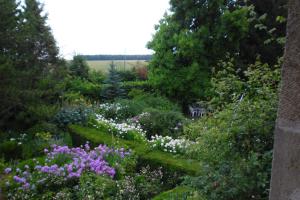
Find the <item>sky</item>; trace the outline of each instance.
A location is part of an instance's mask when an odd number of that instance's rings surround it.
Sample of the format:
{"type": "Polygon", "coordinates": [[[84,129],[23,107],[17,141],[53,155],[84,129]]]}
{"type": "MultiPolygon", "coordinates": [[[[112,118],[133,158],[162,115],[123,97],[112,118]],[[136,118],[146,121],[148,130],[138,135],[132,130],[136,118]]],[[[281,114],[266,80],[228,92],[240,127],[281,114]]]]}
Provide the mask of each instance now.
{"type": "Polygon", "coordinates": [[[169,0],[41,0],[40,2],[44,4],[44,10],[48,15],[48,23],[52,29],[53,34],[60,49],[61,55],[66,58],[70,58],[75,54],[149,54],[153,52],[145,47],[150,40],[155,32],[154,26],[159,23],[164,14],[169,8],[169,0]]]}

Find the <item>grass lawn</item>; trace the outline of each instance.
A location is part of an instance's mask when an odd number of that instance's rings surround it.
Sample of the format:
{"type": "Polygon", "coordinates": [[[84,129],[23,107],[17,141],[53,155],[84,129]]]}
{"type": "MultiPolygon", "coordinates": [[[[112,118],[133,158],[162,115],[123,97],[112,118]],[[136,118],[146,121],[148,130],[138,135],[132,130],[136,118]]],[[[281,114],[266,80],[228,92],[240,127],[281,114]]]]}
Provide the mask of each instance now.
{"type": "MultiPolygon", "coordinates": [[[[133,68],[134,67],[138,68],[139,67],[143,67],[147,66],[148,62],[147,61],[137,60],[127,60],[126,59],[125,64],[123,60],[118,60],[114,61],[114,63],[116,65],[116,69],[119,70],[129,70],[133,68]]],[[[90,68],[95,70],[98,71],[102,71],[103,73],[107,73],[111,63],[111,61],[105,60],[99,60],[95,61],[87,61],[88,64],[90,68]]]]}

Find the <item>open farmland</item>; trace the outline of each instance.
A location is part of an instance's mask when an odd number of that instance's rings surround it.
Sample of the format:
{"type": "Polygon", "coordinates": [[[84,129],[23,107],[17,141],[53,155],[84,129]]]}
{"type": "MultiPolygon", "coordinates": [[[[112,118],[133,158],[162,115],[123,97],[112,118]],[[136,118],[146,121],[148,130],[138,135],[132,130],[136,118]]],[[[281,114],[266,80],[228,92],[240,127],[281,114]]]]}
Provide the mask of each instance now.
{"type": "MultiPolygon", "coordinates": [[[[126,60],[125,62],[122,60],[115,60],[114,63],[116,67],[117,70],[129,70],[135,67],[135,68],[144,67],[148,65],[148,63],[147,61],[139,60],[126,60]]],[[[94,61],[87,61],[88,64],[91,69],[98,71],[102,71],[103,73],[107,73],[109,69],[111,62],[112,61],[106,60],[98,60],[94,61]]]]}

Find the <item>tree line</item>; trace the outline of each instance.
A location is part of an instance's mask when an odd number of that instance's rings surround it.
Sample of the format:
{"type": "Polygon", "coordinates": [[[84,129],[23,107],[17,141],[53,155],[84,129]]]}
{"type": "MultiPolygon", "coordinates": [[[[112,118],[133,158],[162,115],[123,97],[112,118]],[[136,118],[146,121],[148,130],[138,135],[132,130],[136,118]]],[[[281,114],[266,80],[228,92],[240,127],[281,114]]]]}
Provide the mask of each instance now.
{"type": "Polygon", "coordinates": [[[144,60],[149,61],[152,57],[152,55],[83,55],[83,58],[87,60],[144,60]]]}

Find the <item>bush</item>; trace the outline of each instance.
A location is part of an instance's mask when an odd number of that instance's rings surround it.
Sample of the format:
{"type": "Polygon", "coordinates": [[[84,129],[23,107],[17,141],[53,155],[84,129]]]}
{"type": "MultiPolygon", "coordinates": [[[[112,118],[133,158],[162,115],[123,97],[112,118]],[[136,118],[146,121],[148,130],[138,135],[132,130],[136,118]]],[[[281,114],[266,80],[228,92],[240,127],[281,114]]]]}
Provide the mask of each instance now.
{"type": "Polygon", "coordinates": [[[28,133],[32,133],[32,134],[40,132],[48,132],[54,134],[58,133],[59,131],[58,126],[57,128],[56,124],[51,123],[47,122],[43,122],[39,123],[35,125],[28,130],[27,131],[28,133]]]}
{"type": "Polygon", "coordinates": [[[126,81],[136,81],[137,79],[137,75],[135,71],[125,70],[121,70],[119,71],[118,72],[119,76],[121,80],[125,82],[126,81]]]}
{"type": "Polygon", "coordinates": [[[122,82],[122,84],[121,85],[126,94],[128,95],[132,90],[137,89],[141,90],[145,92],[151,92],[152,90],[152,88],[149,82],[147,81],[125,81],[127,82],[122,82]]]}
{"type": "Polygon", "coordinates": [[[76,107],[70,107],[62,108],[55,116],[53,120],[59,127],[64,127],[68,125],[69,124],[83,124],[87,122],[90,114],[91,114],[92,110],[89,108],[83,106],[80,106],[76,107]]]}
{"type": "Polygon", "coordinates": [[[203,170],[203,174],[197,178],[188,179],[187,182],[198,189],[204,195],[209,199],[215,200],[240,199],[267,199],[271,168],[273,141],[273,133],[276,115],[276,99],[271,100],[250,100],[246,98],[237,105],[233,104],[226,109],[216,114],[211,118],[205,118],[201,120],[189,130],[193,138],[198,134],[198,142],[187,152],[187,156],[191,158],[195,158],[204,162],[206,166],[203,170]]]}
{"type": "Polygon", "coordinates": [[[142,94],[144,95],[136,96],[133,100],[141,102],[142,102],[147,106],[144,108],[152,108],[163,111],[180,111],[180,109],[178,105],[173,103],[165,97],[161,96],[156,96],[149,94],[142,94]]]}
{"type": "Polygon", "coordinates": [[[162,179],[163,177],[163,173],[161,169],[151,170],[149,166],[147,166],[142,168],[139,172],[140,173],[136,173],[132,176],[127,176],[122,180],[117,182],[118,189],[116,195],[118,199],[148,199],[161,191],[163,187],[163,183],[162,179]]]}
{"type": "Polygon", "coordinates": [[[21,145],[18,145],[18,142],[14,141],[5,141],[0,143],[0,157],[2,157],[6,160],[17,159],[15,158],[20,158],[21,152],[22,154],[22,149],[21,145]]]}
{"type": "Polygon", "coordinates": [[[79,92],[78,93],[93,100],[98,100],[100,96],[101,88],[100,84],[95,83],[87,81],[87,80],[79,78],[80,77],[75,77],[69,80],[68,81],[66,85],[66,90],[73,93],[79,92]]]}
{"type": "Polygon", "coordinates": [[[192,188],[185,186],[179,186],[175,188],[168,191],[162,193],[154,197],[153,200],[175,200],[179,199],[184,200],[206,200],[197,193],[194,192],[196,191],[192,188]]]}
{"type": "Polygon", "coordinates": [[[153,136],[157,134],[158,135],[166,136],[168,135],[174,137],[176,137],[180,135],[182,131],[183,125],[185,119],[181,113],[180,112],[172,111],[163,111],[155,109],[146,109],[144,115],[143,113],[137,121],[141,124],[143,131],[144,129],[147,134],[147,138],[150,139],[152,135],[153,136]]]}
{"type": "Polygon", "coordinates": [[[105,79],[105,75],[100,71],[92,70],[93,71],[89,71],[89,74],[88,79],[91,83],[96,84],[102,84],[105,79]]]}
{"type": "Polygon", "coordinates": [[[80,177],[79,184],[79,188],[77,192],[76,190],[76,195],[78,199],[84,199],[88,198],[97,199],[106,199],[112,196],[116,193],[116,186],[115,182],[108,178],[97,175],[90,173],[85,173],[80,177]]]}

